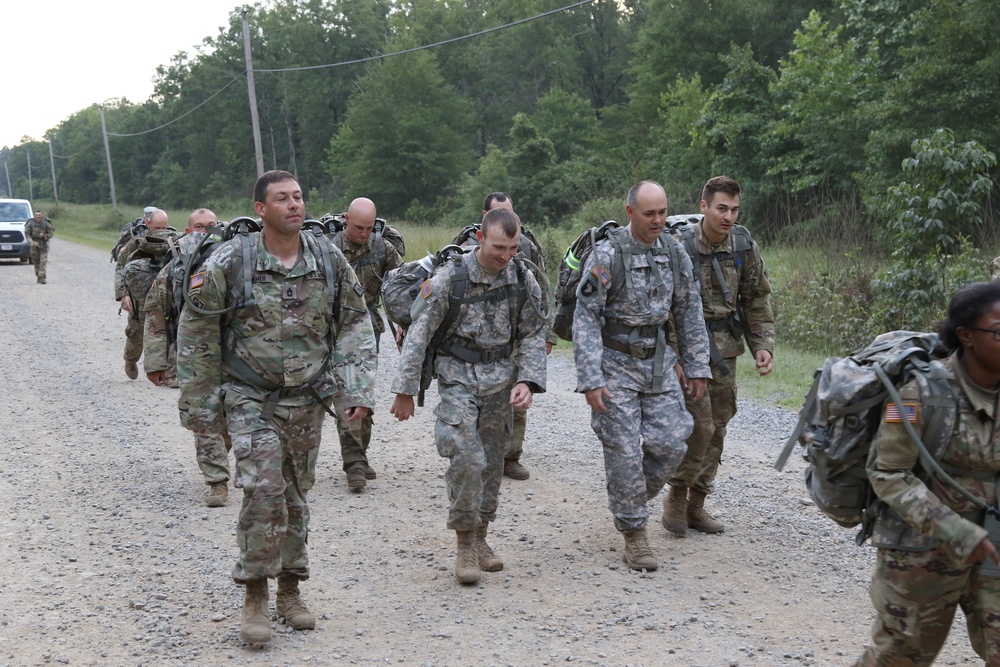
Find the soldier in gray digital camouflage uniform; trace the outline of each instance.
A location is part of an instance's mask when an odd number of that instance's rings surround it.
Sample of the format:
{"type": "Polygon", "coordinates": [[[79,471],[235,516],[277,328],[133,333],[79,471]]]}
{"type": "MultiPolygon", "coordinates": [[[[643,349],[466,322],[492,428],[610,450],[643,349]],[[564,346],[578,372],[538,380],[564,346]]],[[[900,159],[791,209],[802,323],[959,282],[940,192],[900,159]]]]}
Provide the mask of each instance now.
{"type": "MultiPolygon", "coordinates": [[[[150,289],[144,305],[145,319],[143,341],[143,365],[148,380],[156,386],[177,387],[176,370],[176,346],[172,340],[176,335],[176,322],[167,321],[173,307],[173,291],[170,279],[170,273],[176,263],[194,251],[202,239],[207,228],[217,224],[217,218],[211,210],[199,207],[189,215],[185,235],[176,241],[176,246],[184,253],[175,257],[161,270],[150,289]]],[[[196,433],[194,437],[196,460],[209,490],[204,501],[209,508],[226,506],[230,476],[228,453],[231,448],[231,442],[223,426],[222,433],[196,433]]]]}
{"type": "Polygon", "coordinates": [[[694,397],[703,395],[710,374],[708,338],[690,259],[669,235],[663,235],[667,210],[667,197],[661,185],[645,180],[629,189],[626,211],[630,224],[611,238],[599,240],[583,266],[573,323],[574,354],[577,368],[577,391],[585,394],[592,411],[592,427],[603,446],[609,503],[616,528],[625,538],[625,562],[633,569],[655,570],[659,565],[649,546],[645,529],[648,519],[647,501],[657,495],[683,458],[693,422],[684,405],[684,390],[694,397]],[[672,313],[678,335],[680,358],[666,343],[665,326],[672,313]],[[622,262],[626,286],[614,285],[615,263],[622,262]],[[609,299],[613,287],[617,296],[609,299]]]}
{"type": "MultiPolygon", "coordinates": [[[[380,336],[386,329],[378,310],[383,277],[388,272],[402,265],[402,260],[394,245],[384,236],[372,237],[377,213],[375,204],[368,198],[357,198],[351,202],[348,211],[344,214],[345,228],[331,237],[332,242],[343,252],[365,290],[365,296],[374,330],[377,350],[380,336]]],[[[338,419],[338,433],[341,447],[343,467],[347,477],[348,486],[352,491],[359,492],[366,487],[368,479],[376,479],[377,473],[369,464],[367,454],[372,434],[372,419],[370,415],[363,419],[353,422],[338,419]]],[[[339,395],[334,401],[339,405],[339,395]]]]}
{"type": "Polygon", "coordinates": [[[236,532],[239,556],[232,573],[234,581],[246,587],[240,632],[245,641],[258,644],[271,640],[267,578],[278,577],[277,611],[293,629],[312,629],[316,619],[299,597],[298,582],[309,577],[307,549],[309,514],[307,494],[313,483],[324,412],[338,386],[344,393],[345,417],[352,420],[362,419],[372,410],[375,364],[375,340],[361,285],[340,251],[323,236],[301,231],[305,207],[300,186],[288,171],[268,171],[259,178],[254,188],[255,212],[263,219],[263,231],[223,243],[206,261],[203,270],[191,276],[189,295],[179,320],[178,343],[179,410],[182,424],[196,433],[218,433],[223,417],[232,440],[237,472],[236,486],[243,489],[243,500],[236,532]],[[227,312],[229,290],[244,278],[242,259],[245,241],[252,266],[252,304],[227,312]]]}
{"type": "Polygon", "coordinates": [[[511,446],[512,406],[530,409],[533,394],[545,391],[546,372],[545,335],[550,323],[541,299],[541,291],[531,272],[512,261],[518,250],[521,223],[512,210],[498,209],[487,213],[477,234],[478,247],[447,264],[421,285],[418,302],[425,306],[407,331],[392,391],[397,394],[390,412],[402,421],[414,414],[413,396],[418,393],[425,353],[446,317],[455,276],[468,282],[456,317],[438,350],[435,366],[440,402],[436,408],[435,438],[438,454],[451,460],[446,476],[450,503],[447,525],[457,535],[456,577],[461,584],[480,581],[480,570],[499,571],[504,565],[486,542],[488,524],[496,519],[504,456],[511,446]]]}
{"type": "MultiPolygon", "coordinates": [[[[123,356],[125,373],[129,379],[137,379],[138,375],[137,363],[143,352],[143,338],[145,313],[142,303],[133,304],[126,288],[123,272],[124,267],[132,258],[142,239],[138,237],[131,239],[122,249],[118,256],[114,277],[114,298],[121,303],[120,309],[128,314],[125,332],[126,338],[123,356]]],[[[145,223],[149,233],[167,229],[169,221],[166,212],[160,209],[153,209],[145,223]]]]}

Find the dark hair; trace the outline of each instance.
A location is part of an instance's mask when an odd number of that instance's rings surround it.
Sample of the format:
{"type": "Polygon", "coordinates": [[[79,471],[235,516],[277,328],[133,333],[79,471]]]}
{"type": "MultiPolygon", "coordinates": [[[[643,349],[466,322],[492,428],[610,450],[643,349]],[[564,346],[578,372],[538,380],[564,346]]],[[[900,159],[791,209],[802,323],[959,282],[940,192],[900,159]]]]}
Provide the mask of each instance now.
{"type": "Polygon", "coordinates": [[[503,192],[493,192],[486,196],[483,203],[483,211],[491,211],[494,201],[501,202],[511,200],[510,196],[503,192]]]}
{"type": "Polygon", "coordinates": [[[938,333],[941,341],[949,351],[958,350],[961,354],[962,346],[957,334],[957,327],[973,328],[979,319],[996,304],[1000,302],[1000,280],[968,284],[961,288],[952,296],[948,307],[947,318],[939,324],[938,333]]]}
{"type": "Polygon", "coordinates": [[[282,182],[288,180],[296,180],[294,175],[287,171],[281,170],[270,170],[261,175],[256,182],[254,188],[254,201],[264,203],[266,200],[268,186],[273,183],[282,182]]]}
{"type": "Polygon", "coordinates": [[[502,231],[507,238],[512,238],[520,231],[520,221],[518,216],[510,209],[490,209],[484,216],[481,223],[481,231],[485,237],[489,229],[499,225],[502,231]]]}
{"type": "Polygon", "coordinates": [[[644,180],[636,183],[629,189],[626,202],[627,206],[634,207],[637,205],[638,192],[645,184],[653,185],[659,188],[665,192],[663,186],[656,182],[651,180],[644,180]]]}
{"type": "Polygon", "coordinates": [[[741,194],[741,187],[735,179],[724,175],[720,175],[712,178],[707,181],[703,187],[701,199],[709,204],[714,198],[715,194],[720,192],[738,198],[741,194]]]}

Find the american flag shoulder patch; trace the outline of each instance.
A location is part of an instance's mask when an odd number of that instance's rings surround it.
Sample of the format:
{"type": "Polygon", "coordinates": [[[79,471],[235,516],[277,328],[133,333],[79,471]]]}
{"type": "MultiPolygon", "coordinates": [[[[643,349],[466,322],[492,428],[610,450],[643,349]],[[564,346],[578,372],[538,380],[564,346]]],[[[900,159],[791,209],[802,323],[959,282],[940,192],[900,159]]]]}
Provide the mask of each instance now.
{"type": "Polygon", "coordinates": [[[918,409],[918,403],[914,402],[902,402],[903,413],[901,414],[898,406],[895,402],[891,402],[886,405],[884,418],[884,422],[889,423],[902,423],[904,414],[907,422],[914,423],[917,421],[918,409]]]}
{"type": "Polygon", "coordinates": [[[429,298],[432,294],[432,290],[430,282],[430,279],[427,279],[421,283],[420,288],[420,294],[425,300],[429,298]]]}
{"type": "Polygon", "coordinates": [[[190,289],[195,289],[201,287],[204,283],[204,272],[198,272],[200,273],[193,274],[190,279],[190,289]]]}
{"type": "Polygon", "coordinates": [[[590,272],[600,281],[602,285],[606,285],[611,279],[611,275],[609,271],[604,267],[600,265],[596,265],[590,272]]]}

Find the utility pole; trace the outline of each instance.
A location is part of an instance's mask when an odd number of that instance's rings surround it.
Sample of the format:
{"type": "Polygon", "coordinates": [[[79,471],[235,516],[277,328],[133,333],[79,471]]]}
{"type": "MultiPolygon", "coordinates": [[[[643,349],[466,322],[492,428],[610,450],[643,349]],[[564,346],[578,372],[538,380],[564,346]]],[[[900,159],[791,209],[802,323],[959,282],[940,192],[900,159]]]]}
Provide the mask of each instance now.
{"type": "Polygon", "coordinates": [[[48,143],[50,162],[52,181],[52,190],[56,208],[58,208],[58,198],[56,180],[56,176],[54,164],[54,158],[51,139],[48,143]]]}
{"type": "Polygon", "coordinates": [[[29,183],[29,199],[32,200],[34,199],[33,194],[33,188],[31,170],[30,153],[30,149],[26,144],[27,172],[29,183]]]}
{"type": "Polygon", "coordinates": [[[13,193],[10,180],[8,165],[6,158],[4,160],[4,166],[6,177],[8,197],[13,197],[13,193]]]}
{"type": "Polygon", "coordinates": [[[113,210],[117,211],[117,204],[115,187],[113,175],[111,158],[106,127],[103,107],[100,107],[100,114],[103,138],[106,155],[107,164],[110,187],[110,193],[113,210]]]}
{"type": "Polygon", "coordinates": [[[253,71],[247,7],[245,5],[242,10],[242,28],[250,110],[255,151],[257,174],[259,178],[264,172],[263,154],[261,140],[253,71]]]}

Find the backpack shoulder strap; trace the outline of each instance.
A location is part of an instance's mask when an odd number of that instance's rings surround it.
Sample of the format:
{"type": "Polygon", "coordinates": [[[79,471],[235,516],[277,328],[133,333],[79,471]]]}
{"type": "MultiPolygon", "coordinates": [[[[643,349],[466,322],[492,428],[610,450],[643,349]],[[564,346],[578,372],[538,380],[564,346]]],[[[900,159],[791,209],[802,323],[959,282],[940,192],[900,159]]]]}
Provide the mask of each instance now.
{"type": "Polygon", "coordinates": [[[451,276],[448,308],[442,321],[432,337],[429,349],[436,350],[450,337],[450,330],[458,318],[459,310],[468,287],[469,275],[462,259],[462,254],[452,260],[455,267],[451,276]]]}

